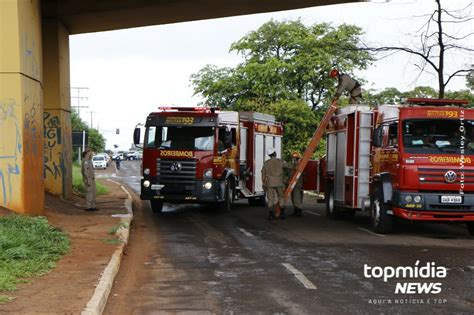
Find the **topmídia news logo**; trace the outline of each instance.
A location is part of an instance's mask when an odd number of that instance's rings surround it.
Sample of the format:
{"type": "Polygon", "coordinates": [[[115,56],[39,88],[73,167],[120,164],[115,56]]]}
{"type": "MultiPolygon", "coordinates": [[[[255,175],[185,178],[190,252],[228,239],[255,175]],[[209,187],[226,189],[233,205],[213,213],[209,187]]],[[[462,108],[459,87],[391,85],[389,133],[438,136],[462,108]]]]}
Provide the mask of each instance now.
{"type": "Polygon", "coordinates": [[[390,280],[394,279],[398,280],[393,290],[395,294],[440,294],[442,291],[442,284],[439,280],[447,277],[447,268],[442,266],[436,266],[436,263],[432,262],[428,262],[420,265],[420,261],[418,259],[413,266],[401,266],[395,267],[387,266],[383,267],[377,266],[369,266],[364,263],[364,277],[367,278],[382,279],[386,283],[390,280]]]}

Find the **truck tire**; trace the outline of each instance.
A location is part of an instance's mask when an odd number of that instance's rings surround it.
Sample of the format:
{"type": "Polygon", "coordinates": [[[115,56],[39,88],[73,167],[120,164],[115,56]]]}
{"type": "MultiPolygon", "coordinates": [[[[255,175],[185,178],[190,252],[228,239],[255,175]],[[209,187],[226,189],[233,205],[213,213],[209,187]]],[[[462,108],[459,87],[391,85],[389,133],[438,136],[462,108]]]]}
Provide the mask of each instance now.
{"type": "Polygon", "coordinates": [[[468,231],[470,235],[474,236],[474,222],[466,222],[466,224],[468,231]]]}
{"type": "Polygon", "coordinates": [[[371,221],[374,232],[383,234],[387,234],[393,232],[394,217],[386,212],[390,210],[389,205],[383,201],[383,192],[381,187],[377,186],[374,190],[372,195],[371,206],[371,221]]]}
{"type": "Polygon", "coordinates": [[[334,193],[334,185],[332,181],[328,181],[326,184],[325,189],[325,195],[326,211],[326,215],[328,218],[335,219],[339,219],[342,217],[342,213],[338,207],[336,207],[334,197],[335,197],[334,193]]]}
{"type": "Polygon", "coordinates": [[[233,180],[231,179],[227,179],[225,183],[225,199],[222,204],[222,209],[226,212],[230,212],[232,209],[232,203],[233,205],[235,195],[234,194],[234,189],[233,180]]]}
{"type": "Polygon", "coordinates": [[[163,207],[163,201],[161,200],[150,200],[151,208],[153,213],[162,213],[163,207]]]}

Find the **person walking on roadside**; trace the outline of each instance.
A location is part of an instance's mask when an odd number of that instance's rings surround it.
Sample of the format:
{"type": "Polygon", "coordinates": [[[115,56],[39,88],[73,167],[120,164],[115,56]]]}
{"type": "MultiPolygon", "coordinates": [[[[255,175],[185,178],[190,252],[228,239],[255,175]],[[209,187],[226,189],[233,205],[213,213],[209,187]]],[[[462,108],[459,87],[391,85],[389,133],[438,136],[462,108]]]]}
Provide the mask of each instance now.
{"type": "Polygon", "coordinates": [[[88,150],[84,151],[82,155],[82,160],[81,171],[85,188],[86,206],[86,211],[97,211],[96,204],[96,186],[95,181],[94,170],[92,162],[92,151],[88,149],[88,150]]]}
{"type": "Polygon", "coordinates": [[[276,152],[274,148],[269,148],[267,151],[267,155],[269,155],[270,159],[266,161],[263,166],[261,171],[262,175],[262,181],[264,189],[266,194],[267,200],[267,205],[269,208],[269,214],[268,219],[271,220],[275,218],[275,208],[278,204],[281,210],[280,215],[280,219],[285,219],[285,212],[284,187],[285,187],[283,178],[284,174],[284,170],[287,166],[285,162],[281,160],[276,157],[276,152]]]}
{"type": "MultiPolygon", "coordinates": [[[[291,199],[294,209],[292,216],[297,217],[302,217],[303,213],[302,211],[303,191],[303,175],[302,173],[295,185],[291,194],[291,199]]],[[[296,171],[301,155],[300,153],[295,151],[292,155],[291,161],[289,167],[293,174],[296,171]]]]}
{"type": "Polygon", "coordinates": [[[333,69],[330,73],[330,77],[338,79],[338,84],[336,92],[333,101],[337,101],[344,91],[349,92],[350,96],[349,104],[360,104],[362,94],[361,87],[360,83],[352,78],[348,74],[340,73],[337,69],[333,69]]]}

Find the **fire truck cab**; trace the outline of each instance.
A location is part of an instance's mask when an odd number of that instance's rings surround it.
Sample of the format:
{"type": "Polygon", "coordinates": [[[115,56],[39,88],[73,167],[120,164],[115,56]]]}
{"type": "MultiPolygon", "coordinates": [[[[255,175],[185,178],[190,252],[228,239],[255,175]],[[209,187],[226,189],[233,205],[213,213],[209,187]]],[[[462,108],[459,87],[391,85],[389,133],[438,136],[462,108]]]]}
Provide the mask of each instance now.
{"type": "MultiPolygon", "coordinates": [[[[264,204],[265,198],[261,180],[261,169],[266,158],[266,148],[271,146],[276,149],[278,156],[281,156],[281,140],[283,130],[281,124],[276,121],[274,116],[258,113],[223,111],[217,109],[204,107],[161,107],[159,111],[151,113],[147,118],[143,148],[141,191],[141,199],[150,200],[153,212],[162,212],[163,203],[219,203],[222,208],[230,211],[233,201],[239,197],[248,198],[250,204],[264,204]]],[[[133,139],[136,144],[140,142],[140,129],[136,128],[133,139]]]]}
{"type": "Polygon", "coordinates": [[[462,107],[468,102],[451,100],[409,99],[406,105],[382,105],[372,109],[366,106],[350,106],[338,110],[331,120],[330,126],[327,131],[327,146],[326,169],[320,171],[320,176],[325,175],[325,194],[327,215],[332,218],[337,218],[346,212],[351,215],[357,210],[370,211],[373,230],[379,233],[387,233],[392,231],[395,218],[417,221],[455,221],[466,222],[470,235],[474,233],[474,110],[462,107]]]}

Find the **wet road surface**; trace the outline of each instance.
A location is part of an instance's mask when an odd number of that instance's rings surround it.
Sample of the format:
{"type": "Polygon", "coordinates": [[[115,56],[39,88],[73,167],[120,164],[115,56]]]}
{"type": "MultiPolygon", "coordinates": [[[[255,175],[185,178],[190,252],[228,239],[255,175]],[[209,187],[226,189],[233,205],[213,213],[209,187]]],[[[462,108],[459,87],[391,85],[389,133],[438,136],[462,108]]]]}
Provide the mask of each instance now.
{"type": "MultiPolygon", "coordinates": [[[[401,224],[393,235],[380,235],[371,232],[369,217],[359,213],[354,220],[331,221],[325,217],[323,204],[317,204],[314,198],[305,196],[305,216],[272,223],[265,220],[266,208],[249,207],[245,200],[238,201],[230,214],[210,206],[184,205],[166,205],[162,215],[153,214],[147,202],[137,199],[135,194],[134,208],[135,214],[129,246],[104,314],[208,314],[213,313],[236,314],[260,313],[267,314],[344,314],[419,313],[428,311],[435,314],[474,313],[474,240],[461,224],[401,224]],[[420,267],[432,262],[447,269],[447,277],[409,279],[405,278],[393,279],[366,278],[363,267],[394,266],[414,267],[417,260],[420,267]],[[395,294],[396,284],[417,283],[424,284],[441,283],[440,294],[395,294]]],[[[125,184],[139,194],[139,161],[122,162],[122,170],[105,173],[96,172],[97,177],[108,177],[125,184]]]]}

